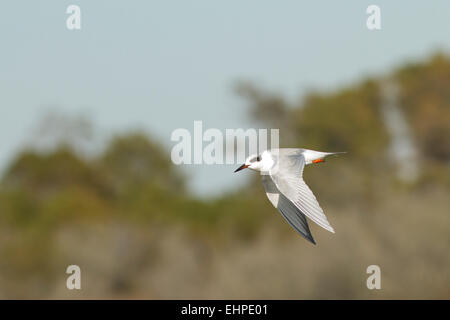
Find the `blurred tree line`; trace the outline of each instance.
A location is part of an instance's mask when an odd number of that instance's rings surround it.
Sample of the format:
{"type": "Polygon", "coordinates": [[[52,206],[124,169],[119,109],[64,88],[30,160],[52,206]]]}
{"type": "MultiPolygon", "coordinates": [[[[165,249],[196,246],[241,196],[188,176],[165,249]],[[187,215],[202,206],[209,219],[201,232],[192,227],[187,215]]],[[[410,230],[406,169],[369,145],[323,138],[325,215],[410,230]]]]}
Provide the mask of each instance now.
{"type": "MultiPolygon", "coordinates": [[[[450,58],[441,53],[424,62],[408,64],[396,70],[386,78],[373,78],[333,92],[313,92],[297,103],[289,104],[282,96],[259,89],[254,84],[242,83],[237,86],[238,94],[247,99],[251,116],[267,127],[280,128],[281,145],[285,147],[302,147],[325,151],[348,151],[345,155],[304,171],[306,179],[327,213],[332,212],[330,220],[338,223],[337,232],[343,234],[348,244],[359,236],[357,230],[361,225],[346,226],[338,224],[351,212],[363,223],[375,226],[367,231],[366,250],[374,240],[374,249],[382,242],[384,250],[398,253],[410,248],[399,239],[411,234],[424,249],[423,257],[448,270],[448,252],[429,248],[436,241],[449,245],[448,220],[441,213],[449,210],[447,197],[434,196],[440,192],[447,195],[450,188],[450,58]],[[419,152],[420,176],[414,184],[404,185],[393,176],[394,167],[387,154],[390,137],[382,118],[380,87],[387,78],[395,81],[400,85],[399,105],[409,125],[419,152]],[[401,197],[404,202],[419,201],[430,205],[428,212],[419,211],[420,205],[405,208],[414,223],[405,230],[391,213],[401,197]],[[422,227],[421,213],[429,218],[428,229],[422,227]]],[[[61,143],[51,150],[26,149],[17,154],[4,173],[0,182],[0,297],[47,297],[52,291],[51,286],[70,253],[61,254],[57,234],[68,227],[77,227],[81,235],[89,232],[89,226],[114,223],[137,226],[135,232],[144,234],[159,229],[170,234],[181,228],[205,252],[203,269],[209,266],[214,252],[228,246],[239,247],[256,240],[267,227],[284,237],[298,239],[267,201],[261,187],[235,191],[216,199],[200,200],[189,194],[186,188],[187,181],[180,169],[171,163],[169,151],[141,132],[133,132],[113,137],[101,153],[92,157],[84,157],[69,143],[61,143]],[[30,283],[36,283],[34,292],[27,291],[30,283]]],[[[142,240],[141,255],[164,261],[156,252],[147,250],[161,245],[159,237],[142,240]]],[[[360,291],[346,292],[344,283],[331,283],[346,297],[361,297],[360,291]]],[[[124,269],[119,273],[125,283],[135,276],[124,269]]],[[[129,244],[121,248],[117,261],[130,250],[129,244]]],[[[322,277],[323,273],[310,271],[312,279],[322,277]]],[[[108,288],[103,293],[114,295],[114,289],[108,288]]],[[[297,298],[295,290],[287,296],[297,298]]],[[[259,297],[257,290],[249,296],[259,297]]],[[[149,290],[158,291],[148,283],[149,290]]],[[[327,297],[319,292],[316,297],[327,297]]],[[[195,291],[190,297],[198,297],[195,291]]]]}

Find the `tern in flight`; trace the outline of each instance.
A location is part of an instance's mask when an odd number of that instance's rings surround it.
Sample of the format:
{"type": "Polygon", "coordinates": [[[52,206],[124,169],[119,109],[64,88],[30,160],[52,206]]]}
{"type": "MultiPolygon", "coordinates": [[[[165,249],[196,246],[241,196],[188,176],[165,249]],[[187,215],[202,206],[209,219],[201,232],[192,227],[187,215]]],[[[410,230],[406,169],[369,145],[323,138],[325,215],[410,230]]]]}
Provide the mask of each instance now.
{"type": "Polygon", "coordinates": [[[247,158],[244,164],[234,171],[236,172],[248,168],[260,172],[262,176],[262,181],[266,194],[270,201],[292,227],[306,239],[314,244],[316,243],[310,231],[306,217],[325,229],[333,233],[334,231],[327,219],[323,211],[314,195],[304,181],[302,176],[305,165],[316,163],[323,162],[325,157],[332,155],[339,154],[345,152],[321,152],[312,150],[295,148],[282,148],[280,149],[273,149],[265,151],[259,155],[252,155],[247,158]]]}

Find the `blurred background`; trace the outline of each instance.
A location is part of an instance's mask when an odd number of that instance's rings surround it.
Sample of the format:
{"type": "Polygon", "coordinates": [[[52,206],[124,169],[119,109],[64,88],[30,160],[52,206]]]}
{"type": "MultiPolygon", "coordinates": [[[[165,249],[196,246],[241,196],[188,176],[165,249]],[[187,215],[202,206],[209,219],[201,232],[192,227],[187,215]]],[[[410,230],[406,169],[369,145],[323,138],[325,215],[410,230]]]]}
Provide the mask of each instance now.
{"type": "Polygon", "coordinates": [[[450,299],[450,73],[449,2],[437,1],[431,6],[423,2],[380,1],[382,30],[370,32],[366,27],[366,7],[372,3],[354,0],[345,3],[286,1],[282,5],[263,1],[212,3],[208,1],[170,2],[134,1],[132,6],[124,1],[17,1],[3,4],[0,13],[0,110],[0,299],[20,298],[227,299],[450,299]],[[349,152],[306,169],[304,175],[337,233],[332,234],[310,223],[317,245],[311,245],[292,230],[267,200],[257,173],[233,174],[234,165],[173,166],[170,157],[170,133],[177,128],[193,129],[193,120],[202,120],[206,128],[280,128],[280,146],[349,152]],[[81,6],[81,30],[66,30],[66,7],[72,3],[81,6]],[[67,290],[65,269],[72,263],[81,267],[81,290],[67,290]],[[373,264],[381,267],[381,290],[366,289],[366,267],[373,264]]]}

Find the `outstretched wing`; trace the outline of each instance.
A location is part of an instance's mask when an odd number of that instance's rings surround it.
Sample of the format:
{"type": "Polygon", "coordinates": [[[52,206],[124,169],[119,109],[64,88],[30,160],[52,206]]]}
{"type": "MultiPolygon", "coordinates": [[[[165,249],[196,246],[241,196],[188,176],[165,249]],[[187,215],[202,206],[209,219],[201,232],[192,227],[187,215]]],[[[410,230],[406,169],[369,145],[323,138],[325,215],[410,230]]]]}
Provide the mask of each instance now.
{"type": "Polygon", "coordinates": [[[315,242],[308,225],[305,215],[288,199],[280,192],[270,176],[268,175],[262,175],[262,182],[268,198],[271,202],[277,209],[282,215],[289,224],[300,234],[306,239],[314,244],[315,242]]]}
{"type": "Polygon", "coordinates": [[[329,231],[334,233],[334,229],[332,228],[325,215],[316,198],[308,186],[307,186],[302,177],[303,171],[305,164],[305,160],[302,154],[298,152],[291,152],[281,153],[274,157],[276,164],[272,170],[269,173],[279,191],[288,199],[305,215],[320,226],[329,231]]]}

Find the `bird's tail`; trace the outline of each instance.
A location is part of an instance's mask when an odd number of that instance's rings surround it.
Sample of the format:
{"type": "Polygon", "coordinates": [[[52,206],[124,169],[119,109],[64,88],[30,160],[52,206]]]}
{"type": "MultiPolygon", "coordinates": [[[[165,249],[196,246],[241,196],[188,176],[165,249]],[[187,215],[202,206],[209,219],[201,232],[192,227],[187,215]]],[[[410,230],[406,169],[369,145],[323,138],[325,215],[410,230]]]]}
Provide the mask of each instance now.
{"type": "Polygon", "coordinates": [[[321,160],[316,162],[324,162],[326,157],[335,155],[344,154],[348,152],[323,152],[323,157],[320,159],[321,160]]]}
{"type": "Polygon", "coordinates": [[[344,154],[348,152],[328,152],[327,151],[326,156],[333,155],[344,154]]]}

